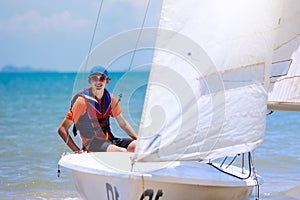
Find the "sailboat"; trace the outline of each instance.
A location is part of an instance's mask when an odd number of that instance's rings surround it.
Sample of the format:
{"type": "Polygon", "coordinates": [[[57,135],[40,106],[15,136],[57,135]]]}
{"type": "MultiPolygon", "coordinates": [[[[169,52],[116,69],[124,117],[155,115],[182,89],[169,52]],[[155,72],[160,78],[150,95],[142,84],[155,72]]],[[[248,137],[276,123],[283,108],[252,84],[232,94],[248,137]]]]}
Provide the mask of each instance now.
{"type": "MultiPolygon", "coordinates": [[[[136,149],[134,153],[101,152],[64,154],[58,164],[72,170],[74,183],[82,199],[130,200],[135,199],[170,199],[175,200],[190,199],[249,199],[255,187],[262,183],[262,179],[255,172],[250,154],[262,144],[266,123],[269,80],[272,63],[288,60],[297,47],[293,49],[283,57],[277,56],[277,50],[292,38],[297,38],[299,32],[295,31],[289,35],[277,36],[288,31],[283,13],[291,5],[299,10],[299,3],[295,1],[253,0],[213,0],[209,1],[195,0],[182,1],[164,0],[162,4],[160,20],[158,29],[144,29],[143,34],[155,32],[156,38],[154,53],[139,130],[136,149]],[[222,162],[218,165],[215,161],[224,157],[240,157],[242,161],[240,167],[222,162]],[[246,159],[248,154],[248,167],[244,164],[246,159]],[[276,43],[278,48],[274,49],[276,43]]],[[[269,105],[271,105],[271,97],[277,86],[271,83],[269,95],[269,105]]],[[[89,59],[92,67],[93,58],[100,55],[95,49],[89,59]]],[[[141,42],[136,46],[140,49],[148,48],[146,42],[141,42]]],[[[123,33],[125,39],[128,33],[123,33]]]]}

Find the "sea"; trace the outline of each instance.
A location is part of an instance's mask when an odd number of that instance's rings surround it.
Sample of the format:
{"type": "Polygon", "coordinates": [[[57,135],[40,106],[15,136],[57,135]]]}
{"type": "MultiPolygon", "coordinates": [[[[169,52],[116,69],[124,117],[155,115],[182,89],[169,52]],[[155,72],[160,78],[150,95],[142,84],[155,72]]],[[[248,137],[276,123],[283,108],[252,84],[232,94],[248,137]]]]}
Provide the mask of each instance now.
{"type": "MultiPolygon", "coordinates": [[[[70,101],[77,89],[88,85],[86,79],[75,73],[62,73],[30,72],[28,73],[0,73],[0,148],[0,199],[54,199],[76,200],[80,198],[72,181],[71,171],[61,167],[61,173],[59,178],[57,173],[59,160],[63,152],[70,152],[56,131],[70,108],[70,101]]],[[[300,113],[294,112],[275,112],[267,117],[267,125],[264,142],[253,154],[256,173],[264,178],[264,183],[259,188],[259,199],[271,200],[291,200],[300,199],[300,113]]],[[[137,132],[142,110],[148,73],[144,72],[137,72],[131,75],[127,76],[120,72],[112,72],[108,88],[120,101],[125,116],[137,132]],[[119,91],[122,97],[118,96],[119,91]]],[[[113,130],[116,135],[122,136],[122,132],[112,122],[113,130]]],[[[80,139],[77,135],[74,140],[80,145],[80,139]]],[[[254,193],[252,199],[256,198],[257,188],[254,193]]]]}

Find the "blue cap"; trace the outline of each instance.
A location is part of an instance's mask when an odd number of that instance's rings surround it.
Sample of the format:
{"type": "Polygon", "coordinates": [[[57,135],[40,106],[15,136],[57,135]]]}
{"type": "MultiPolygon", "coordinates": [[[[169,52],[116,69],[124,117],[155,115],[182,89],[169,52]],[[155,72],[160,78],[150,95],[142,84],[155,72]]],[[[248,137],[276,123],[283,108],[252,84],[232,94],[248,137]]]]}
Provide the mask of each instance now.
{"type": "Polygon", "coordinates": [[[89,77],[90,76],[93,74],[97,73],[101,73],[103,75],[108,77],[109,79],[109,74],[107,70],[102,66],[95,66],[91,69],[90,73],[89,77]]]}

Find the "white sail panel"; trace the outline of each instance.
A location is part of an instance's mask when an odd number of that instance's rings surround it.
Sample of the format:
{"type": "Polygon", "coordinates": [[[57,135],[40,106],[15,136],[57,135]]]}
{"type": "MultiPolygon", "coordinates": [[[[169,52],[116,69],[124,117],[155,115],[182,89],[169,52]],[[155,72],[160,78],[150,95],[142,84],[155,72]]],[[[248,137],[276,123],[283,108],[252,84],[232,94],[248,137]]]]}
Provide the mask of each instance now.
{"type": "Polygon", "coordinates": [[[294,51],[298,48],[300,41],[300,1],[298,0],[285,0],[283,1],[282,2],[282,11],[278,22],[279,26],[278,25],[277,35],[274,47],[273,63],[277,63],[283,61],[285,61],[291,59],[291,56],[294,51]]]}
{"type": "Polygon", "coordinates": [[[270,91],[269,89],[268,100],[268,108],[272,110],[298,111],[300,111],[300,45],[298,48],[293,54],[291,58],[291,63],[287,74],[283,76],[275,77],[271,78],[270,91]]]}
{"type": "Polygon", "coordinates": [[[276,40],[274,51],[273,59],[274,67],[273,67],[275,71],[277,67],[283,66],[288,64],[287,69],[287,73],[280,75],[280,74],[275,77],[271,77],[271,81],[269,89],[268,100],[268,108],[272,110],[300,111],[300,59],[299,61],[300,53],[299,45],[300,43],[300,0],[286,0],[282,2],[284,6],[282,14],[279,23],[278,34],[276,40]]]}
{"type": "Polygon", "coordinates": [[[265,124],[267,94],[264,85],[266,76],[265,72],[269,70],[279,12],[279,2],[271,0],[251,0],[243,1],[235,0],[225,1],[221,0],[203,1],[196,0],[182,1],[164,0],[153,61],[145,101],[135,156],[136,161],[196,160],[201,159],[211,159],[251,151],[262,143],[265,124]]]}

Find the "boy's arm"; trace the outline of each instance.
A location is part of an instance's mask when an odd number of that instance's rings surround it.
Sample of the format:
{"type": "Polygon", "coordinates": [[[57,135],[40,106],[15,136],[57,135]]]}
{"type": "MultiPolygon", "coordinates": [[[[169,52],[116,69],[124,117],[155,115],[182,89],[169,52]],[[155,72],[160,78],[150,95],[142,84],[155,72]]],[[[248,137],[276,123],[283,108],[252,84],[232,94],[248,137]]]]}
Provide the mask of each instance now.
{"type": "Polygon", "coordinates": [[[123,131],[127,133],[127,135],[131,137],[131,138],[135,140],[137,139],[137,135],[134,130],[131,126],[124,118],[121,113],[120,115],[119,113],[119,115],[114,118],[117,120],[117,121],[120,127],[123,131]]]}
{"type": "Polygon", "coordinates": [[[58,132],[60,136],[65,142],[73,152],[77,152],[81,150],[80,149],[76,144],[70,135],[68,131],[68,130],[71,126],[73,123],[72,121],[66,118],[62,121],[62,122],[58,130],[58,132]]]}

